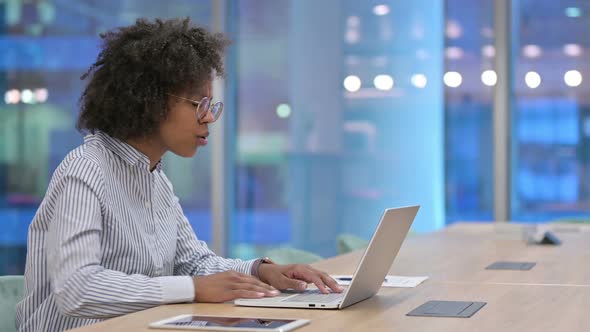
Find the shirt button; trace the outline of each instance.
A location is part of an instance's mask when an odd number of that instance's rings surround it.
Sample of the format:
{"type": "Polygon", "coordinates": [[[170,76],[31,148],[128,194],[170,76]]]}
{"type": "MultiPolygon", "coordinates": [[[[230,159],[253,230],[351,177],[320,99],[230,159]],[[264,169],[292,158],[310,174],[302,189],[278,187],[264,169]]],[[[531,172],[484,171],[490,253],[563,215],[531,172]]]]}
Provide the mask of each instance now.
{"type": "Polygon", "coordinates": [[[145,207],[149,209],[150,207],[151,209],[151,205],[149,201],[146,201],[145,203],[145,207]]]}

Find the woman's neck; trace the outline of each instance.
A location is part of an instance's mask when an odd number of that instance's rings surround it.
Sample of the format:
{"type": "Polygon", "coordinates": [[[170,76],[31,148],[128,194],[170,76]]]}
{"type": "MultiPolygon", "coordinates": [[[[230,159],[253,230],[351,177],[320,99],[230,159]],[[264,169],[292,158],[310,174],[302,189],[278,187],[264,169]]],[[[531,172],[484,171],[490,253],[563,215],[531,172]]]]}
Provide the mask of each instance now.
{"type": "Polygon", "coordinates": [[[127,143],[148,157],[150,164],[150,171],[153,171],[160,160],[166,151],[156,140],[149,138],[142,138],[138,139],[131,139],[127,140],[127,143]]]}

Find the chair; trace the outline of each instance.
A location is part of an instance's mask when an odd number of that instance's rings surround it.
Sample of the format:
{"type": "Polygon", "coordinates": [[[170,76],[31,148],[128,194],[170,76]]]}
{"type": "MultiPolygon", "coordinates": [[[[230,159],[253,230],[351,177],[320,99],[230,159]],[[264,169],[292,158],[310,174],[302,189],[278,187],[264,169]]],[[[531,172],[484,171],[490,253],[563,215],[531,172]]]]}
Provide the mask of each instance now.
{"type": "Polygon", "coordinates": [[[267,251],[265,256],[269,257],[278,264],[309,264],[317,262],[323,259],[323,257],[310,252],[305,251],[298,249],[287,247],[279,247],[281,248],[272,249],[267,251]]]}
{"type": "Polygon", "coordinates": [[[357,236],[350,234],[342,234],[337,236],[337,250],[339,254],[344,254],[353,251],[363,249],[367,247],[369,243],[369,241],[357,236]]]}
{"type": "Polygon", "coordinates": [[[16,332],[15,320],[16,314],[16,304],[23,298],[24,292],[24,276],[0,276],[0,331],[9,332],[16,332]]]}

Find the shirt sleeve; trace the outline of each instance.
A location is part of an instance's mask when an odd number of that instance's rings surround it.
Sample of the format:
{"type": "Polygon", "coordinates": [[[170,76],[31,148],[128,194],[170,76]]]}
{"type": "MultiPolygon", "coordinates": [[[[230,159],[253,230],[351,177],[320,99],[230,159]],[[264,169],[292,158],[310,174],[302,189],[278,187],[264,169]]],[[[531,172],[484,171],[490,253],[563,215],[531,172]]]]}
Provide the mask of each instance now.
{"type": "Polygon", "coordinates": [[[177,252],[176,250],[174,273],[176,275],[208,275],[231,270],[251,275],[253,266],[256,260],[251,260],[245,261],[238,259],[229,259],[218,256],[210,250],[205,242],[198,239],[190,224],[185,216],[177,198],[175,198],[176,202],[175,206],[176,210],[175,216],[178,227],[177,252]]]}
{"type": "Polygon", "coordinates": [[[141,310],[165,303],[191,301],[194,295],[193,283],[186,277],[159,277],[153,278],[138,274],[129,275],[119,271],[106,269],[101,264],[101,236],[103,229],[100,199],[102,192],[102,182],[99,168],[89,160],[75,160],[61,182],[61,189],[54,207],[54,212],[47,234],[46,245],[48,265],[48,273],[58,309],[65,315],[83,318],[107,318],[141,310]],[[183,293],[180,288],[185,288],[183,293]]]}

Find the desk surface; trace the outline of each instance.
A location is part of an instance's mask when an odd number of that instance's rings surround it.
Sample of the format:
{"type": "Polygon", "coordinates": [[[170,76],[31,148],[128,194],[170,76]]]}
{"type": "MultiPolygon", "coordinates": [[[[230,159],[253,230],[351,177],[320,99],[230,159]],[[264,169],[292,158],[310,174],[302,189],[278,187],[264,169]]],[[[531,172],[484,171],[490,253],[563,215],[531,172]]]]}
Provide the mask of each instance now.
{"type": "Polygon", "coordinates": [[[462,224],[452,226],[444,231],[407,238],[392,268],[392,274],[413,275],[426,275],[437,281],[502,283],[586,285],[590,284],[590,264],[586,264],[590,259],[590,228],[586,226],[574,226],[562,225],[548,226],[563,242],[560,246],[540,245],[528,245],[523,239],[518,225],[462,224]],[[485,270],[485,267],[496,261],[522,261],[537,262],[536,266],[531,271],[509,271],[485,270]]]}
{"type": "Polygon", "coordinates": [[[259,316],[281,318],[304,318],[312,320],[311,324],[299,330],[304,331],[453,331],[583,331],[587,324],[587,309],[590,305],[590,287],[543,287],[537,286],[454,284],[428,282],[417,288],[409,289],[383,289],[377,296],[342,310],[285,309],[236,307],[230,304],[191,304],[162,306],[137,313],[113,319],[75,331],[151,331],[146,326],[151,322],[180,314],[197,314],[259,316]],[[450,318],[410,317],[405,315],[418,306],[429,300],[459,300],[488,302],[485,306],[471,318],[450,318]]]}
{"type": "MultiPolygon", "coordinates": [[[[540,284],[557,285],[590,285],[590,240],[590,232],[585,230],[575,231],[575,228],[565,228],[561,225],[554,229],[555,234],[564,242],[560,246],[528,245],[523,241],[517,225],[511,226],[506,225],[499,227],[502,231],[494,231],[495,227],[489,224],[463,224],[452,226],[440,232],[407,237],[391,269],[389,274],[411,276],[429,276],[431,281],[478,283],[540,284]],[[528,261],[538,263],[531,271],[513,271],[485,270],[485,267],[496,261],[528,261]],[[512,228],[516,231],[506,231],[512,228]]],[[[356,252],[350,254],[339,256],[323,262],[326,270],[334,274],[352,274],[363,252],[356,252]]]]}
{"type": "MultiPolygon", "coordinates": [[[[590,267],[587,263],[590,253],[590,233],[584,230],[556,232],[564,242],[562,246],[554,247],[529,246],[490,225],[454,225],[446,230],[431,234],[412,236],[406,240],[391,270],[392,274],[409,275],[427,275],[431,278],[418,287],[405,289],[383,288],[377,296],[342,310],[281,309],[237,307],[230,304],[193,304],[167,305],[113,319],[74,331],[151,331],[146,326],[151,322],[176,315],[189,313],[222,315],[261,316],[279,318],[309,318],[313,322],[299,331],[331,331],[354,330],[389,331],[393,330],[414,331],[496,331],[500,330],[529,331],[537,330],[584,331],[587,324],[587,310],[590,306],[590,267]],[[486,306],[470,318],[438,318],[405,316],[409,311],[429,300],[458,300],[487,302],[486,306]],[[496,271],[484,270],[485,266],[496,260],[519,260],[536,261],[538,265],[529,271],[496,271]]],[[[315,266],[334,274],[352,274],[362,253],[356,252],[322,261],[315,266]]]]}

